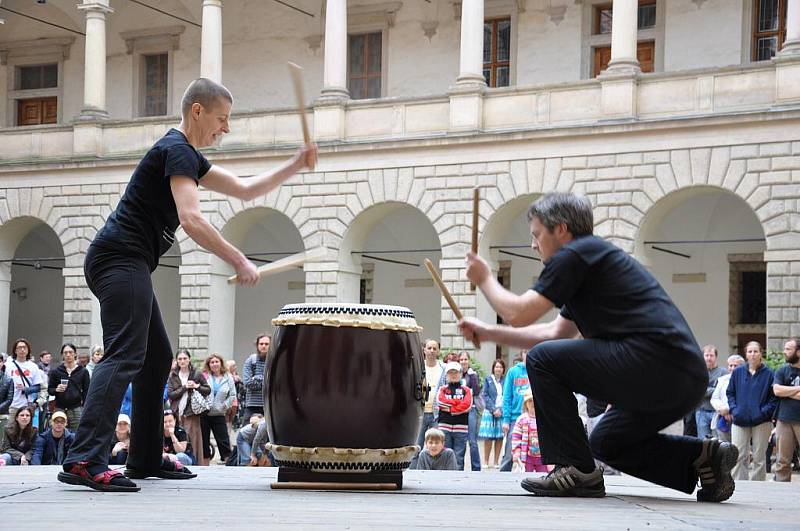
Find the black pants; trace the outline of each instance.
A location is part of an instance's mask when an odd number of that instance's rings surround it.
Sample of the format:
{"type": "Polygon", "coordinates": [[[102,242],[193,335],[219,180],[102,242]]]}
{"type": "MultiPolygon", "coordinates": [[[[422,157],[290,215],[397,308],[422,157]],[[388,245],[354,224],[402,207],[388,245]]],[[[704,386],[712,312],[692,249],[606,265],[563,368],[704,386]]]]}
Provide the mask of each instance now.
{"type": "Polygon", "coordinates": [[[210,434],[212,430],[222,460],[227,460],[231,452],[231,448],[227,422],[225,415],[214,416],[204,415],[201,418],[201,425],[204,456],[209,460],[212,456],[212,451],[210,443],[210,434]]]}
{"type": "Polygon", "coordinates": [[[160,469],[163,440],[163,390],[170,370],[172,356],[169,341],[153,291],[149,267],[144,259],[124,255],[91,245],[87,253],[84,268],[87,284],[100,303],[105,355],[94,369],[75,441],[65,461],[69,463],[84,461],[107,465],[121,403],[128,385],[132,381],[131,437],[127,465],[142,470],[160,469]]]}
{"type": "Polygon", "coordinates": [[[675,351],[644,340],[609,341],[593,339],[546,341],[534,347],[527,356],[526,366],[533,393],[541,452],[545,463],[571,465],[587,469],[595,468],[593,456],[618,470],[651,482],[688,493],[693,492],[698,479],[692,463],[699,455],[703,441],[689,437],[665,435],[658,432],[695,408],[702,398],[707,384],[707,371],[700,355],[675,351]],[[597,425],[588,439],[578,414],[574,391],[613,405],[597,425]]]}

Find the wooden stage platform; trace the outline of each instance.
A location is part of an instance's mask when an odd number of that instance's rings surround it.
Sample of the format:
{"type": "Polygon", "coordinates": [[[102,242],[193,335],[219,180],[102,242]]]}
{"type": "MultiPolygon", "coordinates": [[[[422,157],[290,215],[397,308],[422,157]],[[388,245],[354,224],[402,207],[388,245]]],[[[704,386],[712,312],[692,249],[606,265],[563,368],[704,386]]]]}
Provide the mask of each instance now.
{"type": "Polygon", "coordinates": [[[142,492],[123,494],[100,493],[56,482],[57,467],[0,467],[0,530],[21,531],[26,529],[103,531],[110,530],[171,530],[290,529],[294,530],[363,529],[417,529],[434,528],[442,530],[503,529],[717,529],[721,530],[740,529],[798,530],[799,476],[792,483],[740,482],[732,499],[722,504],[697,503],[694,498],[625,476],[606,476],[607,497],[600,499],[533,498],[519,487],[520,474],[500,473],[494,470],[479,472],[450,472],[406,471],[402,492],[343,492],[271,490],[270,485],[278,475],[276,468],[194,467],[200,477],[187,481],[141,480],[142,492]]]}

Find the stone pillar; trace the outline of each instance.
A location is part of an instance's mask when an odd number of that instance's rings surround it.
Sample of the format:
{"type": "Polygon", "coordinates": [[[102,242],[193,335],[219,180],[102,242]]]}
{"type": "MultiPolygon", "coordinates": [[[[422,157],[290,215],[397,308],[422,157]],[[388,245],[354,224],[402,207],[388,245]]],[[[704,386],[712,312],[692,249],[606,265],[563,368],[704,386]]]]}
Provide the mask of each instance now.
{"type": "Polygon", "coordinates": [[[8,335],[10,312],[11,282],[11,266],[10,262],[0,263],[0,350],[5,351],[10,348],[8,335]]]}
{"type": "Polygon", "coordinates": [[[613,0],[611,57],[607,72],[612,73],[637,74],[641,71],[637,56],[638,8],[638,0],[613,0]]]}
{"type": "Polygon", "coordinates": [[[781,350],[787,338],[800,336],[800,320],[798,320],[798,304],[800,297],[800,251],[794,250],[776,250],[765,252],[764,258],[767,263],[767,348],[781,350]]]}
{"type": "Polygon", "coordinates": [[[201,54],[201,63],[200,76],[221,83],[222,75],[222,0],[203,0],[202,11],[201,54]]]}
{"type": "Polygon", "coordinates": [[[347,86],[347,48],[348,44],[347,23],[347,0],[327,0],[326,5],[324,62],[324,68],[322,96],[322,100],[340,100],[349,98],[349,92],[347,86]]]}
{"type": "Polygon", "coordinates": [[[484,0],[463,0],[462,5],[459,74],[456,84],[483,87],[487,86],[483,74],[483,41],[484,19],[484,0]]]}
{"type": "Polygon", "coordinates": [[[82,4],[76,5],[79,10],[85,11],[86,21],[85,55],[84,92],[84,102],[80,118],[87,119],[107,118],[108,114],[106,110],[106,13],[113,13],[113,9],[109,7],[109,0],[84,0],[82,4]]]}
{"type": "Polygon", "coordinates": [[[92,342],[93,297],[90,290],[86,284],[82,265],[85,251],[78,254],[67,256],[66,261],[67,265],[62,271],[64,278],[64,296],[63,335],[64,341],[73,343],[82,348],[88,348],[92,342]]]}
{"type": "Polygon", "coordinates": [[[787,7],[786,30],[786,37],[780,55],[785,56],[790,56],[800,57],[800,0],[788,0],[787,7]]]}

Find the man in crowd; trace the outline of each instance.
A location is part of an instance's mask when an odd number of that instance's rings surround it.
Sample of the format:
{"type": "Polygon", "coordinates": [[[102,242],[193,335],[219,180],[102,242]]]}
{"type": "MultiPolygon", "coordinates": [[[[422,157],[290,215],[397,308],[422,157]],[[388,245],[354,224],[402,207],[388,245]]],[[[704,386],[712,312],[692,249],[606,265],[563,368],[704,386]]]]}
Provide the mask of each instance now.
{"type": "Polygon", "coordinates": [[[774,376],[773,393],[779,399],[776,430],[778,453],[775,469],[774,480],[784,482],[791,481],[791,472],[792,458],[800,439],[800,352],[797,338],[791,338],[784,345],[784,355],[786,364],[777,369],[774,376]]]}
{"type": "Polygon", "coordinates": [[[694,492],[700,479],[699,501],[724,501],[732,495],[735,485],[729,471],[737,449],[715,440],[661,434],[661,430],[696,408],[707,386],[707,375],[699,347],[684,317],[654,277],[625,251],[593,235],[593,212],[588,197],[551,191],[536,201],[528,211],[533,250],[540,254],[545,268],[533,288],[520,296],[504,289],[494,276],[487,262],[475,253],[467,253],[467,278],[478,287],[506,325],[486,324],[472,317],[459,320],[459,329],[467,340],[479,339],[529,349],[526,366],[534,397],[540,446],[544,463],[556,466],[546,477],[524,479],[521,487],[538,496],[604,497],[605,493],[602,469],[595,465],[593,455],[622,472],[687,493],[694,492]],[[588,441],[573,392],[612,404],[588,441]],[[653,393],[653,380],[644,374],[657,374],[659,386],[670,391],[659,393],[659,400],[642,400],[653,393]],[[553,321],[537,325],[537,321],[555,307],[561,311],[553,321]]]}
{"type": "MultiPolygon", "coordinates": [[[[425,403],[422,422],[416,443],[420,448],[424,448],[426,442],[425,437],[428,430],[436,427],[436,421],[434,417],[434,404],[438,391],[439,382],[443,374],[444,365],[438,358],[440,350],[439,342],[433,339],[426,339],[423,348],[425,364],[425,376],[427,384],[429,388],[429,393],[425,403]]],[[[411,465],[411,469],[416,468],[416,464],[419,458],[419,453],[412,458],[411,465]]]]}
{"type": "Polygon", "coordinates": [[[727,390],[730,380],[731,374],[735,368],[746,363],[741,356],[735,354],[728,357],[727,362],[727,373],[719,378],[715,389],[710,400],[710,402],[715,411],[714,417],[712,418],[711,425],[720,440],[727,442],[731,442],[731,435],[732,419],[727,398],[727,390]]]}
{"type": "Polygon", "coordinates": [[[750,341],[745,348],[747,364],[737,368],[732,373],[727,392],[728,402],[733,421],[732,434],[732,441],[739,451],[737,462],[732,475],[737,479],[748,479],[748,465],[752,448],[752,471],[749,476],[749,480],[762,481],[766,480],[766,451],[772,428],[771,420],[778,402],[772,390],[774,379],[773,373],[763,362],[761,345],[756,341],[750,341]]]}
{"type": "Polygon", "coordinates": [[[264,369],[271,340],[270,336],[266,334],[259,334],[256,339],[255,343],[257,351],[249,356],[244,365],[243,380],[246,391],[244,418],[248,419],[255,414],[264,414],[263,390],[264,373],[264,369]]]}
{"type": "Polygon", "coordinates": [[[726,368],[717,367],[718,353],[717,347],[709,344],[703,347],[703,355],[708,373],[708,384],[700,407],[695,411],[697,435],[700,439],[707,438],[712,436],[711,421],[714,415],[714,409],[710,402],[710,399],[717,385],[719,378],[727,374],[726,368]]]}
{"type": "Polygon", "coordinates": [[[74,440],[74,433],[66,428],[67,424],[67,414],[59,410],[53,413],[51,417],[50,429],[39,435],[36,440],[33,452],[31,465],[62,465],[67,454],[74,440]]]}

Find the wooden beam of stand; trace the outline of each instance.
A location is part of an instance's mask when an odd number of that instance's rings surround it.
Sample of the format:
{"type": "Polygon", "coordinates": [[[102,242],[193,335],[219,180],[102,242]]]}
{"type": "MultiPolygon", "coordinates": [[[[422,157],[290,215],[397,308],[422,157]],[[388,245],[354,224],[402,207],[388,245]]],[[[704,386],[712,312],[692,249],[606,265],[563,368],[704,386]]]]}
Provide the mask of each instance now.
{"type": "MultiPolygon", "coordinates": [[[[426,258],[425,260],[425,264],[434,282],[437,286],[453,312],[458,321],[462,319],[463,315],[446,286],[443,282],[438,272],[430,260],[426,258]]],[[[476,349],[480,348],[480,341],[476,338],[472,341],[476,349]]]]}
{"type": "MultiPolygon", "coordinates": [[[[271,263],[260,266],[257,270],[260,277],[278,273],[289,270],[302,265],[306,262],[321,259],[325,254],[327,250],[323,247],[318,247],[307,252],[303,252],[294,254],[271,263]]],[[[233,275],[226,280],[230,284],[234,284],[238,282],[238,275],[233,275]]]]}
{"type": "Polygon", "coordinates": [[[270,484],[270,489],[283,490],[297,490],[301,489],[316,490],[368,490],[379,491],[398,490],[396,484],[392,483],[358,483],[336,482],[303,482],[292,481],[288,482],[274,482],[270,484]]]}
{"type": "MultiPolygon", "coordinates": [[[[473,200],[472,223],[472,230],[471,249],[472,253],[477,254],[478,252],[478,235],[479,213],[480,192],[478,187],[473,188],[473,200]]],[[[470,282],[470,288],[473,293],[476,289],[476,285],[470,282]]]]}
{"type": "Polygon", "coordinates": [[[300,115],[304,144],[310,144],[310,134],[305,109],[304,90],[303,79],[302,75],[303,71],[302,67],[292,62],[287,63],[289,69],[293,84],[298,110],[300,115]]]}

